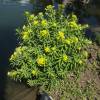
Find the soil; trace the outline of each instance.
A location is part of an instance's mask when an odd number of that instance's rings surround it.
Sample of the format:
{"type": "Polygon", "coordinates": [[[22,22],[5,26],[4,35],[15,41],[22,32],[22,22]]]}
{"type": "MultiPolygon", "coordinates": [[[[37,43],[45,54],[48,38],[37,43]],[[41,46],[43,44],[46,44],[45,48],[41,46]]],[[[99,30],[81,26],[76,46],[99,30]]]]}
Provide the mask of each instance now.
{"type": "Polygon", "coordinates": [[[94,44],[88,47],[87,49],[90,54],[90,56],[87,62],[87,66],[88,66],[84,73],[81,74],[80,83],[81,86],[84,87],[85,87],[86,83],[89,82],[92,84],[93,82],[93,86],[95,89],[96,95],[95,96],[96,100],[100,100],[100,60],[98,60],[98,54],[100,51],[100,46],[99,46],[94,43],[94,44]]]}
{"type": "Polygon", "coordinates": [[[7,83],[5,93],[5,100],[36,100],[38,92],[39,89],[35,87],[29,87],[24,84],[16,82],[10,79],[7,79],[7,83]]]}
{"type": "MultiPolygon", "coordinates": [[[[100,59],[98,59],[98,55],[100,52],[100,46],[99,46],[95,43],[91,45],[87,48],[87,50],[89,53],[89,57],[87,63],[87,69],[85,70],[86,71],[81,74],[79,83],[81,87],[85,87],[85,85],[89,82],[92,86],[93,84],[93,88],[95,88],[95,94],[96,92],[95,96],[96,100],[100,100],[100,59]]],[[[100,55],[99,56],[100,58],[100,55]]]]}

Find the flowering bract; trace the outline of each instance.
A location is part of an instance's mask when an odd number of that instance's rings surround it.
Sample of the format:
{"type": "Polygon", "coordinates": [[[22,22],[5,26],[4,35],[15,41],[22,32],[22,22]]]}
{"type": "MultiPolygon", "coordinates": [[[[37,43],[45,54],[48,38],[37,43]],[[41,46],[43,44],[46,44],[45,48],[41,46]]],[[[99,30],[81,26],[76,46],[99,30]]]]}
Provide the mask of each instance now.
{"type": "Polygon", "coordinates": [[[46,62],[46,59],[43,57],[38,57],[37,60],[36,60],[38,65],[41,66],[45,66],[46,62]]]}
{"type": "Polygon", "coordinates": [[[40,36],[43,37],[47,37],[49,33],[48,30],[41,30],[40,32],[40,36]]]}
{"type": "Polygon", "coordinates": [[[34,20],[33,23],[33,25],[38,25],[39,24],[38,20],[34,20]]]}
{"type": "Polygon", "coordinates": [[[41,22],[42,26],[47,26],[47,21],[46,20],[42,20],[41,22]]]}
{"type": "Polygon", "coordinates": [[[68,56],[65,54],[63,54],[63,61],[67,62],[66,61],[68,60],[68,56]]]}
{"type": "Polygon", "coordinates": [[[58,32],[57,40],[58,39],[59,40],[63,40],[65,37],[63,32],[58,32]]]}
{"type": "Polygon", "coordinates": [[[37,75],[37,70],[32,70],[32,75],[35,76],[37,75]]]}
{"type": "Polygon", "coordinates": [[[44,50],[47,54],[48,53],[51,51],[49,47],[45,47],[44,50]]]}
{"type": "Polygon", "coordinates": [[[30,86],[38,85],[42,85],[51,88],[49,87],[54,87],[58,84],[60,80],[64,79],[67,73],[70,72],[79,72],[84,66],[88,55],[87,51],[84,51],[86,47],[87,46],[92,42],[84,36],[85,29],[87,28],[87,24],[86,26],[84,25],[78,24],[78,19],[76,15],[72,14],[71,18],[66,16],[60,12],[64,10],[60,10],[64,7],[60,6],[59,6],[57,10],[55,10],[53,6],[49,5],[45,10],[44,14],[42,12],[36,15],[36,16],[27,12],[26,14],[27,16],[27,24],[22,27],[24,28],[17,30],[19,37],[20,40],[19,47],[16,48],[10,59],[11,65],[13,66],[13,70],[8,73],[9,76],[17,80],[24,80],[24,82],[30,86]]]}

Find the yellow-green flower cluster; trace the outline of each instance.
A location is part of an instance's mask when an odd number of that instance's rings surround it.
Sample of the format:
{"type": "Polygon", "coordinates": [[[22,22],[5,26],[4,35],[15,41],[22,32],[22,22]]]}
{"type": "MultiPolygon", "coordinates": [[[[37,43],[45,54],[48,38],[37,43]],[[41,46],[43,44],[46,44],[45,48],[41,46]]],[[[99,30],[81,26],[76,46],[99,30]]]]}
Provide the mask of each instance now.
{"type": "Polygon", "coordinates": [[[66,40],[65,38],[65,43],[69,45],[71,44],[71,38],[67,38],[66,40]]]}
{"type": "Polygon", "coordinates": [[[63,61],[66,62],[68,61],[68,56],[65,54],[63,54],[63,61]]]}
{"type": "Polygon", "coordinates": [[[56,46],[55,46],[51,48],[52,51],[56,51],[56,46]]]}
{"type": "Polygon", "coordinates": [[[85,58],[89,57],[88,56],[88,52],[84,50],[82,53],[85,58]]]}
{"type": "Polygon", "coordinates": [[[54,6],[50,5],[48,5],[46,9],[47,10],[53,10],[54,6]]]}
{"type": "Polygon", "coordinates": [[[46,21],[45,19],[41,21],[41,25],[44,26],[44,27],[48,25],[47,20],[46,21]]]}
{"type": "Polygon", "coordinates": [[[36,26],[40,23],[39,22],[38,20],[34,20],[33,23],[34,26],[36,26]]]}
{"type": "Polygon", "coordinates": [[[15,60],[17,58],[19,58],[17,57],[23,53],[21,52],[24,52],[27,47],[23,46],[25,47],[20,47],[16,48],[15,52],[14,53],[10,58],[10,60],[15,60]]]}
{"type": "Polygon", "coordinates": [[[32,70],[32,76],[37,76],[38,72],[38,70],[34,69],[36,70],[32,70]]]}
{"type": "MultiPolygon", "coordinates": [[[[72,18],[74,19],[68,22],[68,26],[73,30],[81,30],[85,29],[89,27],[87,23],[87,25],[84,25],[78,24],[76,20],[78,19],[76,18],[72,18]]],[[[74,14],[73,17],[75,17],[74,14]]]]}
{"type": "Polygon", "coordinates": [[[8,72],[8,76],[13,78],[16,77],[17,73],[16,71],[10,71],[12,72],[8,72]]]}
{"type": "Polygon", "coordinates": [[[78,27],[77,23],[74,21],[72,21],[68,23],[68,26],[73,29],[77,29],[78,27]]]}
{"type": "Polygon", "coordinates": [[[92,41],[87,39],[86,39],[83,41],[87,44],[92,44],[92,41]]]}
{"type": "Polygon", "coordinates": [[[29,21],[33,21],[34,17],[35,17],[33,13],[32,15],[29,16],[29,21]]]}
{"type": "Polygon", "coordinates": [[[21,33],[23,41],[24,40],[29,40],[30,36],[30,33],[33,31],[30,29],[26,30],[28,31],[24,31],[21,33]]]}
{"type": "Polygon", "coordinates": [[[78,20],[76,15],[74,14],[72,14],[71,19],[72,21],[77,22],[78,20]]]}
{"type": "Polygon", "coordinates": [[[75,36],[74,37],[66,38],[65,41],[66,44],[71,45],[72,43],[76,43],[74,44],[78,43],[79,39],[75,36]]]}
{"type": "Polygon", "coordinates": [[[22,36],[23,40],[25,40],[29,39],[29,32],[24,32],[22,33],[23,37],[22,36]]]}
{"type": "Polygon", "coordinates": [[[74,37],[70,38],[72,39],[72,43],[78,43],[79,40],[78,39],[75,35],[74,37]]]}
{"type": "Polygon", "coordinates": [[[81,64],[84,62],[81,60],[79,60],[78,63],[81,64]]]}
{"type": "Polygon", "coordinates": [[[38,62],[36,63],[40,66],[45,66],[46,64],[46,58],[42,56],[39,56],[36,61],[38,62]]]}
{"type": "Polygon", "coordinates": [[[51,48],[47,46],[48,47],[44,47],[44,49],[45,53],[49,53],[54,52],[57,50],[56,46],[52,47],[51,48]]]}
{"type": "Polygon", "coordinates": [[[48,30],[41,30],[40,32],[40,36],[43,37],[47,37],[49,34],[48,30]]]}
{"type": "Polygon", "coordinates": [[[58,24],[54,22],[52,25],[54,27],[58,26],[56,25],[58,24]]]}
{"type": "Polygon", "coordinates": [[[64,40],[65,39],[64,32],[59,31],[57,35],[57,39],[60,40],[64,40]]]}
{"type": "Polygon", "coordinates": [[[51,51],[49,47],[48,46],[44,48],[44,50],[46,53],[50,53],[51,51]]]}

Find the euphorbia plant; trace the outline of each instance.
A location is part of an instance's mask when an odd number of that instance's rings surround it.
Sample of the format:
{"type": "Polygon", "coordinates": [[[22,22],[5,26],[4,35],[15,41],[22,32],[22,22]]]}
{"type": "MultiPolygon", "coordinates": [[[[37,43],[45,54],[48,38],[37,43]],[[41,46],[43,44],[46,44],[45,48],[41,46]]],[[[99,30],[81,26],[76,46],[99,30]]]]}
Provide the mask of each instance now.
{"type": "Polygon", "coordinates": [[[88,55],[87,51],[85,51],[85,47],[91,43],[91,41],[86,38],[84,34],[85,30],[88,26],[89,25],[84,25],[78,24],[78,20],[75,14],[68,15],[68,16],[64,14],[64,7],[63,5],[59,5],[59,7],[56,11],[53,6],[49,5],[50,6],[47,6],[44,13],[42,13],[42,12],[37,15],[31,14],[28,12],[26,12],[27,22],[21,29],[17,29],[17,32],[19,36],[20,41],[19,45],[15,50],[11,57],[10,58],[11,66],[13,66],[13,70],[11,70],[8,74],[12,79],[23,81],[30,86],[41,85],[49,89],[56,85],[67,76],[68,73],[76,73],[78,72],[85,67],[86,60],[88,55]]]}

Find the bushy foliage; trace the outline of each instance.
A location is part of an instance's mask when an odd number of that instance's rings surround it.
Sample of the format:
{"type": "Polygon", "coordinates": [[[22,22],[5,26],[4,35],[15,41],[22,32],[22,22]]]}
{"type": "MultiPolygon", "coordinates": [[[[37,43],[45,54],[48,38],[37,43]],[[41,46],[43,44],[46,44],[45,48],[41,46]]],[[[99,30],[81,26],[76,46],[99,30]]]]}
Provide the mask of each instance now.
{"type": "Polygon", "coordinates": [[[20,42],[19,47],[16,48],[10,59],[11,65],[13,66],[13,70],[11,70],[8,74],[12,79],[23,81],[30,86],[41,85],[50,88],[59,84],[60,80],[63,80],[69,72],[76,73],[77,73],[83,69],[85,65],[88,54],[86,50],[84,50],[85,47],[91,43],[91,41],[89,40],[84,36],[85,30],[88,26],[89,25],[84,25],[78,24],[78,20],[76,16],[74,14],[66,16],[63,14],[64,7],[63,5],[59,5],[59,7],[56,11],[53,6],[49,5],[45,10],[45,13],[40,12],[38,15],[31,14],[28,12],[26,12],[27,19],[27,23],[23,27],[23,28],[17,30],[17,32],[19,36],[20,42]]]}

